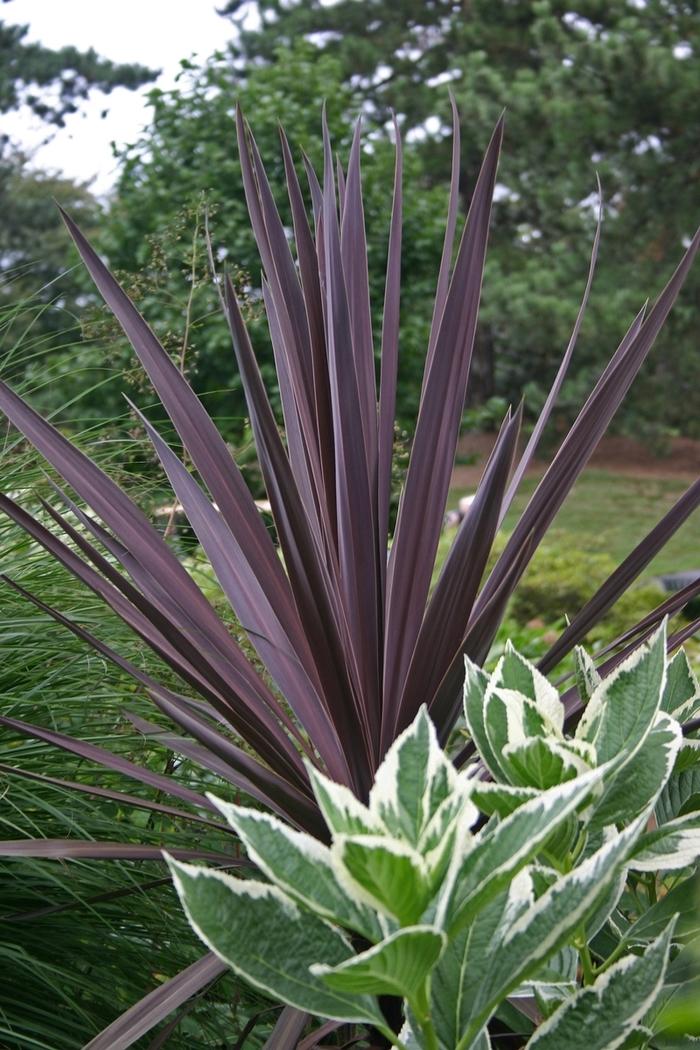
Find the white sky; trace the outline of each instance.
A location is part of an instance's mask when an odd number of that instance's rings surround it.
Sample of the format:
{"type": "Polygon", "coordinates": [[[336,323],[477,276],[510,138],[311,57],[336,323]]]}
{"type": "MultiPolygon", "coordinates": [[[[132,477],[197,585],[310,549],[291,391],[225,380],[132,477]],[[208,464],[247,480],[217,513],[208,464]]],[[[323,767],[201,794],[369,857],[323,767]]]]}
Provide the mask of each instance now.
{"type": "Polygon", "coordinates": [[[71,44],[83,50],[93,46],[100,55],[118,62],[135,62],[163,71],[158,81],[134,92],[119,87],[107,96],[96,92],[82,107],[80,113],[67,117],[66,128],[54,130],[24,111],[3,115],[3,130],[30,152],[35,166],[60,171],[85,181],[91,179],[94,192],[105,195],[113,184],[116,173],[110,142],[124,144],[134,140],[148,121],[150,111],[144,96],[151,87],[171,88],[181,59],[196,54],[201,61],[228,42],[235,31],[230,21],[215,14],[223,0],[45,0],[14,0],[0,7],[0,14],[7,23],[30,25],[26,39],[55,48],[71,44]],[[104,120],[99,115],[107,108],[109,112],[104,120]]]}

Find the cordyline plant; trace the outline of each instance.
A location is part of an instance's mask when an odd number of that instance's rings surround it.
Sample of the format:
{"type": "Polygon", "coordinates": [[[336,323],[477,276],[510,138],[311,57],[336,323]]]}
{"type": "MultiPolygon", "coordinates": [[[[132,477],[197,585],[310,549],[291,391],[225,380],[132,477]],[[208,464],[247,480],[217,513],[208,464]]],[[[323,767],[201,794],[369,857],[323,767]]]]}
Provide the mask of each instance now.
{"type": "MultiPolygon", "coordinates": [[[[228,448],[197,397],[122,289],[68,215],[64,220],[96,285],[128,336],[181,439],[196,475],[188,470],[146,419],[142,420],[170,482],[265,673],[253,665],[164,539],[123,490],[4,384],[0,386],[0,408],[61,476],[92,514],[63,492],[64,510],[45,503],[40,518],[0,495],[0,507],[120,616],[184,683],[185,694],[164,685],[53,609],[47,611],[140,683],[181,734],[162,734],[162,727],[137,720],[138,727],[307,833],[324,840],[327,834],[307,772],[314,767],[365,799],[384,755],[425,703],[442,744],[459,716],[465,655],[479,665],[485,660],[512,592],[627,391],[669,313],[700,244],[699,230],[655,305],[636,316],[518,521],[485,583],[482,579],[493,540],[538,445],[572,357],[592,280],[601,222],[579,315],[550,394],[522,455],[516,455],[522,413],[507,414],[476,495],[433,590],[431,580],[470,371],[496,171],[503,130],[500,120],[488,146],[453,265],[459,195],[459,129],[455,111],[451,192],[417,423],[391,549],[387,552],[399,330],[403,159],[398,137],[381,337],[372,328],[360,171],[361,139],[357,127],[346,174],[336,174],[325,121],[323,180],[306,164],[313,210],[310,222],[286,137],[281,136],[297,258],[293,254],[253,137],[238,111],[237,132],[245,194],[263,265],[263,294],[276,364],[286,440],[282,441],[230,281],[224,280],[222,294],[280,546],[277,551],[228,448]],[[375,339],[382,346],[379,384],[375,374],[375,339]]],[[[625,589],[700,502],[700,480],[684,495],[576,616],[540,663],[545,672],[558,664],[625,589]]],[[[140,781],[211,820],[217,807],[185,784],[73,737],[4,717],[2,724],[140,781]]],[[[95,1048],[126,1046],[224,969],[211,953],[145,999],[90,1045],[95,1048]]],[[[115,844],[44,840],[3,844],[5,854],[64,857],[155,856],[155,849],[115,844]]],[[[674,596],[623,637],[607,669],[700,589],[700,582],[674,596]]],[[[673,649],[697,627],[697,622],[668,641],[673,649]]],[[[177,806],[149,803],[176,818],[177,806]]],[[[227,864],[231,853],[223,846],[217,862],[227,864]]],[[[572,715],[579,700],[573,692],[567,699],[572,715]]],[[[122,803],[144,804],[120,793],[122,803]]]]}
{"type": "Polygon", "coordinates": [[[553,685],[510,647],[491,676],[468,662],[464,713],[479,756],[460,773],[440,747],[425,706],[387,752],[365,805],[310,765],[309,777],[332,839],[330,848],[270,815],[210,797],[237,834],[266,882],[170,860],[171,871],[189,920],[201,938],[239,974],[273,997],[334,1021],[374,1026],[399,1050],[489,1050],[489,1020],[510,1002],[514,1012],[504,1018],[524,1046],[539,1050],[607,1050],[665,1045],[660,1009],[684,984],[679,966],[669,974],[669,955],[688,944],[688,901],[696,899],[695,869],[700,853],[700,798],[684,806],[668,785],[676,769],[700,771],[699,741],[684,740],[677,718],[700,711],[700,689],[681,651],[666,668],[665,625],[603,681],[580,653],[590,690],[584,714],[572,736],[564,733],[565,707],[553,685]],[[381,994],[400,998],[403,1008],[400,1032],[389,1027],[378,1000],[381,994]],[[641,916],[638,901],[661,870],[667,899],[649,901],[641,916]],[[480,779],[485,766],[494,780],[480,779]]]}

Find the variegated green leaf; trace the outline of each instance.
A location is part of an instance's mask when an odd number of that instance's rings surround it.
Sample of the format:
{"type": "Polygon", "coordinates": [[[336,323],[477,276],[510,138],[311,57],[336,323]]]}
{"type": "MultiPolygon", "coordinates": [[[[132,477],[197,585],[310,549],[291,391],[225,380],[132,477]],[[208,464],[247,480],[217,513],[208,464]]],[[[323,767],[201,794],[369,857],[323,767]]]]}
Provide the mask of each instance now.
{"type": "Polygon", "coordinates": [[[348,788],[331,780],[307,762],[306,767],[317,803],[327,825],[332,834],[373,834],[380,835],[386,833],[384,826],[356,797],[348,788]]]}
{"type": "Polygon", "coordinates": [[[587,766],[580,757],[560,744],[554,738],[534,737],[517,744],[508,744],[503,751],[503,763],[508,767],[510,781],[516,785],[532,787],[543,790],[572,779],[586,770],[587,766]]]}
{"type": "Polygon", "coordinates": [[[402,926],[414,925],[419,921],[430,899],[431,893],[430,872],[422,856],[409,845],[398,840],[373,836],[341,836],[336,837],[331,848],[332,860],[340,881],[354,898],[398,920],[402,926]]]}
{"type": "Polygon", "coordinates": [[[589,987],[584,988],[571,998],[565,1001],[551,1017],[541,1025],[527,1045],[534,1050],[613,1050],[623,1045],[653,1005],[663,986],[673,928],[673,921],[656,941],[651,943],[642,956],[629,955],[612,966],[589,987]]]}
{"type": "Polygon", "coordinates": [[[399,1038],[403,1047],[407,1050],[425,1050],[419,1041],[413,1029],[408,1021],[406,1021],[399,1034],[399,1038]]]}
{"type": "Polygon", "coordinates": [[[682,738],[679,725],[665,714],[658,714],[656,723],[646,739],[630,762],[617,771],[606,786],[603,795],[595,805],[590,821],[590,827],[594,829],[608,825],[628,822],[656,801],[672,773],[682,738]]]}
{"type": "Polygon", "coordinates": [[[534,890],[534,894],[536,898],[540,896],[550,888],[559,876],[558,870],[547,864],[540,862],[530,864],[527,870],[532,880],[534,890]]]}
{"type": "Polygon", "coordinates": [[[602,680],[592,659],[586,650],[577,645],[574,652],[575,658],[575,679],[580,698],[587,703],[602,680]]]}
{"type": "Polygon", "coordinates": [[[683,772],[696,766],[700,765],[700,740],[696,738],[684,738],[677,755],[674,770],[677,772],[683,772]]]}
{"type": "Polygon", "coordinates": [[[564,861],[568,854],[575,848],[580,832],[580,823],[578,815],[574,814],[568,817],[565,821],[561,822],[544,843],[543,852],[550,858],[555,858],[560,861],[564,861]]]}
{"type": "Polygon", "coordinates": [[[373,816],[384,824],[392,834],[398,835],[412,845],[417,846],[426,828],[441,805],[457,787],[457,774],[452,763],[447,759],[439,745],[435,729],[424,705],[414,721],[392,744],[377,772],[369,799],[369,809],[373,816]]]}
{"type": "Polygon", "coordinates": [[[466,821],[454,820],[443,834],[442,839],[427,851],[420,850],[427,868],[431,898],[438,891],[448,868],[458,840],[464,843],[469,841],[468,836],[464,836],[461,830],[465,823],[472,823],[471,817],[466,821]]]}
{"type": "Polygon", "coordinates": [[[439,807],[424,830],[417,845],[418,851],[426,857],[444,842],[445,837],[459,819],[470,827],[478,821],[479,811],[472,798],[473,782],[461,776],[452,792],[439,807]]]}
{"type": "Polygon", "coordinates": [[[572,946],[565,946],[552,956],[532,977],[529,981],[520,986],[514,994],[518,996],[529,994],[533,994],[536,987],[542,985],[567,985],[576,982],[579,963],[578,953],[572,946]]]}
{"type": "Polygon", "coordinates": [[[578,985],[576,981],[570,982],[532,984],[535,999],[543,1019],[550,1017],[561,1004],[566,999],[577,991],[578,985]]]}
{"type": "Polygon", "coordinates": [[[618,873],[641,830],[642,821],[638,820],[567,875],[562,876],[515,921],[502,929],[484,970],[468,1026],[457,1046],[457,1050],[467,1050],[476,1034],[481,1029],[500,1002],[524,981],[530,979],[544,962],[567,943],[572,934],[583,924],[618,873]]]}
{"type": "Polygon", "coordinates": [[[638,649],[600,683],[592,695],[577,728],[577,737],[591,742],[595,748],[600,763],[625,755],[624,761],[629,761],[641,746],[655,722],[666,681],[666,633],[665,621],[648,643],[638,649]]]}
{"type": "Polygon", "coordinates": [[[559,736],[563,732],[564,708],[556,689],[534,665],[519,653],[515,649],[509,640],[494,675],[501,686],[519,692],[531,700],[551,729],[559,736]]]}
{"type": "Polygon", "coordinates": [[[658,800],[655,811],[657,822],[661,825],[685,813],[700,809],[700,767],[695,766],[679,772],[674,770],[658,800]]]}
{"type": "Polygon", "coordinates": [[[380,940],[384,933],[373,910],[354,900],[339,883],[331,861],[330,849],[309,835],[290,828],[277,818],[260,811],[229,804],[209,794],[211,800],[240,837],[250,858],[266,876],[292,898],[323,917],[362,934],[371,941],[380,940]]]}
{"type": "Polygon", "coordinates": [[[614,879],[608,884],[608,888],[598,901],[585,923],[586,939],[590,942],[605,925],[615,910],[625,889],[627,874],[626,869],[622,869],[614,879]]]}
{"type": "Polygon", "coordinates": [[[523,741],[526,735],[523,723],[523,711],[525,698],[513,691],[501,690],[495,687],[492,680],[485,695],[483,720],[490,752],[496,765],[497,779],[508,782],[510,778],[508,765],[503,756],[504,750],[510,742],[515,744],[523,741]]]}
{"type": "Polygon", "coordinates": [[[648,871],[678,870],[695,864],[700,857],[700,812],[692,812],[668,822],[655,830],[647,833],[642,837],[630,860],[630,866],[633,870],[648,871]]]}
{"type": "Polygon", "coordinates": [[[465,656],[464,709],[465,719],[468,730],[478,750],[480,757],[493,777],[498,781],[504,779],[497,756],[493,751],[489,742],[484,721],[484,710],[486,693],[489,685],[489,676],[477,665],[465,656]]]}
{"type": "MultiPolygon", "coordinates": [[[[655,1034],[648,1028],[638,1024],[629,1034],[621,1045],[619,1050],[646,1050],[655,1034]]],[[[681,1050],[691,1050],[690,1046],[686,1045],[681,1050]]],[[[667,1046],[664,1050],[670,1050],[667,1046]]]]}
{"type": "Polygon", "coordinates": [[[491,1050],[491,1046],[492,1046],[488,1030],[485,1027],[476,1037],[473,1043],[473,1050],[491,1050]]]}
{"type": "Polygon", "coordinates": [[[384,1027],[385,1022],[375,999],[332,990],[310,972],[311,965],[320,961],[335,966],[352,956],[352,950],[344,937],[321,919],[301,909],[277,887],[251,880],[235,879],[221,872],[178,862],[168,858],[175,885],[190,923],[204,943],[236,972],[257,988],[277,1000],[307,1012],[336,1020],[366,1022],[384,1027]]]}
{"type": "Polygon", "coordinates": [[[394,995],[411,1001],[421,994],[427,978],[438,961],[447,941],[444,933],[430,926],[414,926],[401,929],[370,949],[334,967],[321,964],[311,966],[312,973],[320,978],[332,989],[354,994],[394,995]]]}
{"type": "Polygon", "coordinates": [[[473,1050],[491,1050],[491,1045],[492,1047],[488,1031],[485,1027],[476,1037],[472,1045],[473,1050]]]}
{"type": "Polygon", "coordinates": [[[690,1050],[700,1045],[700,981],[697,976],[696,949],[693,945],[693,959],[691,963],[690,971],[694,976],[675,984],[671,983],[673,979],[673,971],[684,954],[683,948],[669,965],[667,976],[667,985],[662,993],[649,1021],[650,1025],[656,1032],[653,1045],[655,1050],[690,1050]]]}
{"type": "Polygon", "coordinates": [[[525,802],[538,796],[539,792],[533,788],[516,786],[507,784],[498,784],[486,781],[475,781],[472,791],[472,799],[482,812],[488,816],[495,814],[502,818],[507,817],[525,802]]]}
{"type": "Polygon", "coordinates": [[[661,708],[679,721],[687,721],[697,716],[700,709],[700,684],[691,668],[684,650],[680,649],[668,664],[667,671],[667,679],[661,702],[661,708]]]}
{"type": "Polygon", "coordinates": [[[700,932],[700,909],[698,908],[700,888],[696,879],[692,876],[679,883],[658,899],[656,903],[644,911],[634,923],[625,928],[621,932],[626,942],[630,944],[642,943],[659,936],[674,916],[678,916],[675,935],[684,938],[696,937],[700,932]]]}
{"type": "Polygon", "coordinates": [[[498,684],[498,668],[490,682],[484,698],[484,726],[489,746],[499,771],[499,778],[517,785],[547,787],[566,778],[565,771],[569,769],[572,776],[588,767],[578,754],[570,751],[562,756],[559,762],[554,762],[549,752],[556,754],[560,747],[566,748],[564,740],[549,718],[547,713],[526,695],[498,684]],[[547,747],[543,746],[542,741],[546,741],[547,747]]]}
{"type": "Polygon", "coordinates": [[[450,1050],[455,1047],[470,1018],[473,1003],[478,989],[485,960],[492,949],[495,935],[503,918],[508,896],[507,891],[503,891],[477,914],[471,923],[450,940],[431,978],[431,1013],[438,1037],[441,1050],[450,1050]]]}
{"type": "Polygon", "coordinates": [[[438,924],[453,934],[504,887],[520,869],[534,857],[557,827],[580,807],[602,779],[607,768],[591,771],[573,780],[544,792],[522,805],[510,816],[495,826],[489,834],[479,836],[465,857],[457,850],[446,879],[438,909],[438,924]]]}

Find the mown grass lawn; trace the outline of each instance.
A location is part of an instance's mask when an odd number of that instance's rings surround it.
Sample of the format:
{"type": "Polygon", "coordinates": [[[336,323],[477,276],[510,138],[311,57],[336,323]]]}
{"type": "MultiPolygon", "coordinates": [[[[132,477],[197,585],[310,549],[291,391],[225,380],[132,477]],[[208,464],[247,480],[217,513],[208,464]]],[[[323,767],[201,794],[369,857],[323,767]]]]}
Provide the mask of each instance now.
{"type": "MultiPolygon", "coordinates": [[[[607,552],[618,561],[622,560],[675,502],[687,486],[687,482],[676,477],[633,476],[599,470],[589,470],[581,477],[555,519],[548,533],[548,541],[562,548],[571,543],[578,551],[607,552]]],[[[700,569],[700,513],[695,513],[658,555],[645,573],[645,577],[685,570],[700,569]]],[[[540,479],[534,477],[525,479],[504,524],[505,532],[510,531],[540,479]]],[[[449,506],[454,507],[467,490],[454,488],[450,493],[449,506]]]]}

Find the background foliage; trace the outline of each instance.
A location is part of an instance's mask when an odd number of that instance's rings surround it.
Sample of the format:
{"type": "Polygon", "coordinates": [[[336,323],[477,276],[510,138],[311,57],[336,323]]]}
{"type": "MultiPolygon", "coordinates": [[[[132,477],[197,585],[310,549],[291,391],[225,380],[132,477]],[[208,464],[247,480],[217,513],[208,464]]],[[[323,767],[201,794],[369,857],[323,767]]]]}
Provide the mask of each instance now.
{"type": "MultiPolygon", "coordinates": [[[[241,33],[230,52],[239,77],[251,62],[273,62],[276,48],[305,39],[338,62],[341,82],[351,87],[372,121],[383,126],[393,108],[400,116],[430,184],[444,183],[449,167],[447,82],[456,96],[464,131],[462,187],[467,198],[484,147],[480,135],[506,106],[507,129],[498,203],[485,279],[480,340],[478,396],[484,398],[496,391],[515,401],[526,386],[532,411],[566,341],[585,277],[586,249],[594,215],[585,203],[595,190],[595,170],[599,172],[608,206],[597,283],[571,386],[588,382],[620,332],[620,317],[628,316],[656,283],[660,265],[671,258],[695,226],[700,116],[695,72],[700,31],[697,3],[664,0],[563,3],[487,0],[355,4],[350,0],[331,5],[262,0],[260,29],[241,33]]],[[[698,384],[689,307],[677,312],[626,410],[628,417],[652,428],[661,421],[675,427],[693,427],[685,408],[696,404],[698,384]],[[683,409],[677,403],[671,393],[683,392],[683,409]]],[[[225,7],[233,16],[242,5],[236,0],[225,7]]]]}

